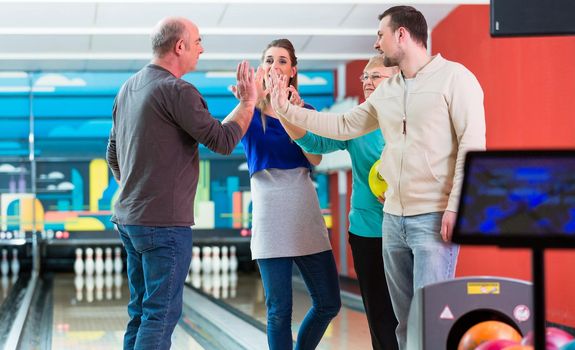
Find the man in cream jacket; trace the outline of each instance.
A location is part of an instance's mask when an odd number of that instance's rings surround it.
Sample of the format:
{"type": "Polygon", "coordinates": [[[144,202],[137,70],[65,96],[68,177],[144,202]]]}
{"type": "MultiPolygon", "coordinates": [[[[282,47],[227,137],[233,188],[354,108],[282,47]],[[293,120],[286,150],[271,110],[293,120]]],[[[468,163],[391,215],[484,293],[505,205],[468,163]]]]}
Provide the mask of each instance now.
{"type": "Polygon", "coordinates": [[[417,288],[454,277],[459,247],[450,243],[460,194],[465,154],[469,150],[485,150],[485,121],[482,89],[474,75],[461,64],[446,60],[439,54],[431,57],[427,52],[427,24],[422,14],[411,6],[397,6],[389,9],[379,16],[378,38],[374,46],[384,56],[386,66],[399,65],[401,72],[380,85],[364,103],[343,114],[318,112],[288,104],[285,78],[273,75],[271,85],[272,105],[278,115],[287,121],[322,136],[342,140],[352,139],[380,128],[387,143],[382,153],[379,171],[389,185],[384,206],[383,248],[384,265],[394,311],[399,322],[396,332],[400,349],[405,349],[409,309],[414,292],[417,288]]]}

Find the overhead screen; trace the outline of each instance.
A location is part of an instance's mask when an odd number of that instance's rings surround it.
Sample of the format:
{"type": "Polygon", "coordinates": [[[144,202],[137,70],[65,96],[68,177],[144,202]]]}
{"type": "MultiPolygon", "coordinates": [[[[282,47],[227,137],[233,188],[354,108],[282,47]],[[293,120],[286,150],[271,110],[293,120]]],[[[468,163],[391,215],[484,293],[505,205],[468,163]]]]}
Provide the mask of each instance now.
{"type": "Polygon", "coordinates": [[[495,37],[516,36],[571,35],[575,35],[575,0],[490,0],[490,27],[491,35],[495,37]]]}

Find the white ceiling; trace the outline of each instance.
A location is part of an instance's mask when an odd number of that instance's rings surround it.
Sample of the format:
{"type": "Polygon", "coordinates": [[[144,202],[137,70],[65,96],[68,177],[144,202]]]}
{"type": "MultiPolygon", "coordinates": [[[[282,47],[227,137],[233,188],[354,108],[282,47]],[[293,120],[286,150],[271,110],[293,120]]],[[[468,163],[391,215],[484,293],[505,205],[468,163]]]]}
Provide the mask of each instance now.
{"type": "MultiPolygon", "coordinates": [[[[398,4],[382,0],[347,1],[303,0],[211,0],[164,1],[128,0],[75,1],[69,0],[0,0],[0,70],[137,70],[150,59],[149,31],[164,16],[183,16],[189,18],[199,26],[205,51],[198,65],[197,70],[232,70],[241,59],[247,58],[256,65],[263,49],[273,38],[288,37],[294,44],[299,60],[300,69],[332,69],[351,60],[368,58],[376,53],[373,49],[378,23],[377,16],[389,7],[398,4]]],[[[431,29],[460,3],[488,3],[488,0],[454,1],[421,0],[408,2],[423,12],[431,29]]]]}

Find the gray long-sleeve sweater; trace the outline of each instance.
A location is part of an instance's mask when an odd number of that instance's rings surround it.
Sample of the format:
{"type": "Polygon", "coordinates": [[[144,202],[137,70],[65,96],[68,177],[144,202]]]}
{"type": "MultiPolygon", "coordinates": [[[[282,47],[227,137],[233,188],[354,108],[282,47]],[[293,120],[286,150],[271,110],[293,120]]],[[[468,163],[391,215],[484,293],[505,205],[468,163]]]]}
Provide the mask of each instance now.
{"type": "Polygon", "coordinates": [[[197,89],[191,84],[174,76],[168,71],[157,65],[149,64],[129,79],[122,87],[116,97],[113,110],[113,124],[107,149],[107,161],[115,177],[120,183],[120,193],[114,207],[113,222],[126,225],[167,226],[190,226],[194,224],[193,206],[199,175],[198,142],[217,153],[230,154],[242,137],[241,127],[235,122],[221,123],[210,115],[206,103],[197,89]]]}

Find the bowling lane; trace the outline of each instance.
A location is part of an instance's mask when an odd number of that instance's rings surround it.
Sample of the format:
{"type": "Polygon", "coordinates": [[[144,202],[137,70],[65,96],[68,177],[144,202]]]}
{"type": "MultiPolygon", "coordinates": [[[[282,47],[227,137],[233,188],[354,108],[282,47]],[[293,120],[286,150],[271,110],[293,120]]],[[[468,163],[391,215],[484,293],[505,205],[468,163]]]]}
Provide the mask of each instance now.
{"type": "MultiPolygon", "coordinates": [[[[197,290],[212,297],[218,304],[224,304],[242,314],[260,329],[264,329],[266,322],[265,298],[261,279],[258,272],[241,272],[236,273],[216,274],[211,273],[205,274],[191,274],[190,283],[197,290]]],[[[344,306],[336,318],[332,321],[317,349],[368,349],[372,347],[365,313],[348,307],[344,306]]],[[[292,330],[294,340],[297,336],[297,332],[305,315],[311,304],[311,299],[297,277],[294,281],[293,303],[294,303],[292,330]]]]}
{"type": "MultiPolygon", "coordinates": [[[[56,274],[53,283],[53,320],[52,349],[65,350],[81,350],[118,349],[122,348],[123,335],[128,318],[126,307],[129,299],[129,292],[126,275],[120,274],[113,274],[88,277],[84,276],[77,276],[70,274],[56,274]]],[[[178,325],[172,337],[172,349],[204,349],[187,332],[178,325]]]]}

